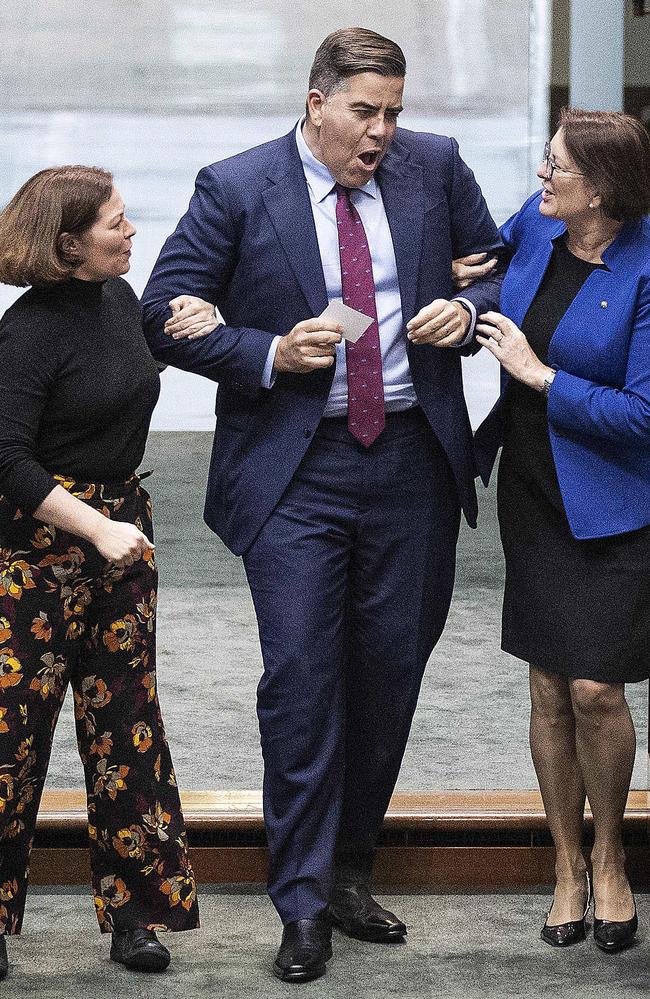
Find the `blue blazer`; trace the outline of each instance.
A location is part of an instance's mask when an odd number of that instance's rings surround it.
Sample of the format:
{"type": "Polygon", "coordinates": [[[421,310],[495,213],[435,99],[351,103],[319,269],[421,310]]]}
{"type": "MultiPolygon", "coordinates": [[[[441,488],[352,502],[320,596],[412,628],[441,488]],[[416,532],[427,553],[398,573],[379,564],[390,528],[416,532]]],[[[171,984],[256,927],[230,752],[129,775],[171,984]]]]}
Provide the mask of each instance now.
{"type": "MultiPolygon", "coordinates": [[[[333,368],[307,374],[279,373],[272,390],[260,388],[264,366],[274,335],[287,333],[298,322],[320,314],[329,304],[306,181],[292,129],[290,134],[200,170],[188,211],[164,245],[142,298],[147,340],[156,359],[219,381],[216,406],[217,422],[205,503],[205,521],[237,555],[248,549],[289,484],[322,417],[333,376],[333,368]],[[185,292],[215,302],[227,323],[199,341],[173,341],[162,332],[170,299],[185,292]]],[[[460,158],[454,139],[399,129],[377,173],[394,246],[404,322],[436,297],[452,298],[451,260],[456,256],[503,246],[473,174],[460,158]]],[[[449,459],[468,521],[474,526],[477,512],[472,435],[463,395],[460,350],[408,345],[409,360],[417,397],[449,459]]],[[[466,294],[480,312],[497,304],[500,278],[475,285],[466,294]]]]}
{"type": "MultiPolygon", "coordinates": [[[[589,276],[552,336],[547,364],[558,369],[548,397],[549,436],[561,492],[572,534],[579,539],[604,537],[634,530],[650,524],[650,216],[637,222],[626,223],[602,256],[607,269],[596,270],[589,276]]],[[[502,286],[500,310],[520,327],[549,263],[554,240],[566,233],[565,223],[540,215],[541,192],[536,192],[500,231],[513,255],[502,286]]],[[[507,376],[502,381],[502,396],[477,432],[475,440],[477,463],[486,486],[502,439],[502,398],[507,376]]]]}

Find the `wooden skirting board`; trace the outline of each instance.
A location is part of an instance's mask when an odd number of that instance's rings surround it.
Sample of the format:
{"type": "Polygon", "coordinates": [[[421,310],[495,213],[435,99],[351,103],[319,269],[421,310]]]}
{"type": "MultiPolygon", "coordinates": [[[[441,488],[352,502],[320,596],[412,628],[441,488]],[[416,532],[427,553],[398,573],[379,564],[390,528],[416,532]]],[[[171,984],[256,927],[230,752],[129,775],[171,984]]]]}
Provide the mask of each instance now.
{"type": "MultiPolygon", "coordinates": [[[[375,869],[375,885],[389,890],[470,890],[525,887],[552,883],[554,854],[545,835],[547,828],[540,795],[533,791],[463,791],[459,792],[405,792],[394,795],[383,826],[389,843],[379,849],[375,869]],[[438,833],[444,840],[443,846],[435,843],[438,833]],[[517,845],[507,844],[508,837],[516,839],[517,845]],[[412,839],[422,845],[410,845],[412,839]]],[[[263,828],[260,791],[186,791],[181,795],[190,841],[201,842],[211,833],[227,833],[227,842],[192,846],[192,860],[200,883],[262,883],[266,880],[267,854],[263,845],[240,845],[263,828]]],[[[44,794],[38,819],[36,843],[32,854],[31,881],[36,884],[87,884],[89,873],[87,850],[78,843],[70,845],[70,837],[83,835],[86,826],[85,793],[74,791],[49,791],[44,794]]],[[[625,833],[635,841],[627,847],[629,873],[637,891],[650,887],[650,855],[645,834],[650,812],[650,794],[644,790],[630,792],[625,819],[625,833]]],[[[589,811],[584,814],[587,827],[592,823],[589,811]]]]}

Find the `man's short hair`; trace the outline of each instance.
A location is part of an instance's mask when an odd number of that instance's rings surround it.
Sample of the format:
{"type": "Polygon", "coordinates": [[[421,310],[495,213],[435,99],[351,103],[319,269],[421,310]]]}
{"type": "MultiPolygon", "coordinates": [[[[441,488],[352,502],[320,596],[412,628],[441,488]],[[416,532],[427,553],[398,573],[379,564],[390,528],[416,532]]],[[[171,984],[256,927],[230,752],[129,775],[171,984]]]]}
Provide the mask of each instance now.
{"type": "Polygon", "coordinates": [[[321,44],[316,52],[309,76],[309,89],[317,89],[327,96],[339,90],[346,79],[359,73],[372,72],[388,77],[404,77],[406,73],[406,60],[400,47],[394,42],[371,30],[359,27],[351,27],[337,30],[329,35],[321,44]]]}

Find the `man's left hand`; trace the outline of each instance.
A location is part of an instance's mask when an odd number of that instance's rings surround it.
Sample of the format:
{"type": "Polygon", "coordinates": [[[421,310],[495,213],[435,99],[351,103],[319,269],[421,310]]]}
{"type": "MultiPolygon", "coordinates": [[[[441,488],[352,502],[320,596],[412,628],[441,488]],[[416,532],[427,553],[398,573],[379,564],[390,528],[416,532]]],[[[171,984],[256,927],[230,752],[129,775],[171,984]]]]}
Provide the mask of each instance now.
{"type": "Polygon", "coordinates": [[[439,347],[450,347],[458,344],[464,340],[467,334],[471,320],[470,314],[459,302],[442,299],[437,299],[419,311],[407,324],[407,337],[415,344],[429,344],[439,347]]]}

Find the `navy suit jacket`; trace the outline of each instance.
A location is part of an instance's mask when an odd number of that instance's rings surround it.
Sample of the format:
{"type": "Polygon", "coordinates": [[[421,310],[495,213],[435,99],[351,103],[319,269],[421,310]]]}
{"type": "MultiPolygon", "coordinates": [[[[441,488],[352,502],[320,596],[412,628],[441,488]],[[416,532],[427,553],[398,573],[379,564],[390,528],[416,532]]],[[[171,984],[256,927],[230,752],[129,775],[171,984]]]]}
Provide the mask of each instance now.
{"type": "MultiPolygon", "coordinates": [[[[297,322],[319,315],[329,304],[306,181],[293,130],[290,134],[200,170],[188,210],[164,245],[142,297],[146,336],[154,356],[161,361],[219,381],[216,406],[217,422],[206,497],[205,521],[237,555],[246,551],[287,488],[323,414],[333,375],[333,368],[307,374],[279,373],[271,390],[261,388],[262,373],[274,335],[288,333],[297,322]],[[170,299],[180,294],[195,294],[216,304],[227,322],[203,339],[174,341],[162,333],[170,299]]],[[[394,246],[404,323],[434,299],[452,297],[451,258],[503,246],[474,176],[461,159],[454,139],[399,129],[377,173],[394,246]]],[[[468,521],[474,526],[477,512],[472,436],[463,394],[460,350],[408,345],[408,356],[418,400],[447,454],[468,521]]],[[[499,278],[478,283],[463,294],[482,312],[497,305],[499,278]]]]}
{"type": "MultiPolygon", "coordinates": [[[[572,534],[580,540],[625,533],[650,524],[650,216],[639,221],[626,223],[602,256],[606,268],[591,273],[555,330],[549,347],[548,364],[559,369],[551,385],[548,402],[549,433],[559,484],[572,534]]],[[[566,233],[566,224],[539,214],[541,192],[535,193],[501,229],[504,241],[513,254],[502,288],[500,310],[520,327],[549,264],[554,240],[566,233]]],[[[502,405],[505,376],[500,399],[476,433],[476,455],[481,475],[487,485],[502,437],[502,405]]]]}

